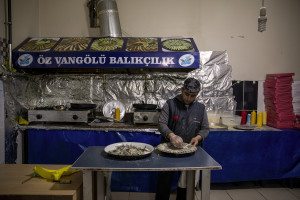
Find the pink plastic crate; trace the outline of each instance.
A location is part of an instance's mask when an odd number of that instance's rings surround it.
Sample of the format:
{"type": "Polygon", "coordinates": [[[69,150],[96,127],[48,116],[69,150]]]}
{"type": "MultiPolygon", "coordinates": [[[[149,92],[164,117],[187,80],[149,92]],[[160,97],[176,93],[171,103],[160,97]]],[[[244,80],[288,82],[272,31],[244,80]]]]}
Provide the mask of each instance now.
{"type": "Polygon", "coordinates": [[[266,123],[268,124],[266,125],[271,126],[277,128],[294,128],[294,122],[286,121],[287,122],[283,121],[274,121],[276,122],[271,121],[266,123]]]}
{"type": "Polygon", "coordinates": [[[274,79],[276,78],[291,77],[295,75],[296,74],[292,73],[284,73],[280,74],[268,74],[267,73],[266,78],[274,79]]]}
{"type": "Polygon", "coordinates": [[[270,118],[272,120],[287,121],[295,121],[296,118],[293,112],[285,112],[277,113],[276,111],[272,110],[268,110],[267,113],[268,118],[270,118]]]}

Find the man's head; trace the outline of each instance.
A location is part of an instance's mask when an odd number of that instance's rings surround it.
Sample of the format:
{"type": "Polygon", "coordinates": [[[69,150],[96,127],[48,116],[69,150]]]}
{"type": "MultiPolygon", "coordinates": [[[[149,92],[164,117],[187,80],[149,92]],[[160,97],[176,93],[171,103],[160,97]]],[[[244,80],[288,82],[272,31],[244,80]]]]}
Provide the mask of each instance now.
{"type": "Polygon", "coordinates": [[[196,98],[200,90],[200,82],[197,80],[193,78],[189,78],[185,80],[184,83],[183,87],[181,88],[182,96],[183,100],[186,105],[188,105],[195,101],[196,98]]]}

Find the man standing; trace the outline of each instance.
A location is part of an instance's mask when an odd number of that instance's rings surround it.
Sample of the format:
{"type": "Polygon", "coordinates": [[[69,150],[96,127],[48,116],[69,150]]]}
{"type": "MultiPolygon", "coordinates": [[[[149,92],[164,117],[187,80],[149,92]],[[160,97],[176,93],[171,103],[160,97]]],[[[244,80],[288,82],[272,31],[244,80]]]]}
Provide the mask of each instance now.
{"type": "MultiPolygon", "coordinates": [[[[204,105],[196,101],[195,100],[200,90],[200,85],[199,81],[193,78],[189,78],[184,81],[184,85],[181,89],[181,94],[172,99],[168,100],[163,107],[159,118],[159,122],[158,129],[162,135],[162,142],[171,142],[172,145],[176,147],[181,148],[185,143],[189,143],[195,146],[202,143],[209,133],[209,125],[206,111],[204,105]]],[[[170,195],[171,189],[171,185],[173,181],[174,171],[163,171],[158,173],[158,179],[156,195],[156,200],[168,200],[170,195]]],[[[180,184],[177,188],[177,196],[176,200],[186,200],[186,188],[183,188],[184,184],[180,184]]]]}

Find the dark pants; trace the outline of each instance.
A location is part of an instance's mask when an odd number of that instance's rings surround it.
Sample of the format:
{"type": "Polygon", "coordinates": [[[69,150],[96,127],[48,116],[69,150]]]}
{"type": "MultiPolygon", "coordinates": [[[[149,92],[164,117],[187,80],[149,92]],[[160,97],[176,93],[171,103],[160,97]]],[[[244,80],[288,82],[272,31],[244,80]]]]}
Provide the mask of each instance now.
{"type": "MultiPolygon", "coordinates": [[[[170,195],[171,191],[171,186],[174,178],[175,172],[176,171],[161,171],[159,172],[158,173],[158,179],[157,184],[156,195],[155,200],[169,200],[170,195]]],[[[186,200],[186,188],[181,188],[177,187],[177,193],[176,200],[186,200]]]]}
{"type": "MultiPolygon", "coordinates": [[[[170,195],[171,191],[171,188],[175,173],[175,171],[159,171],[158,174],[158,178],[156,192],[155,200],[169,200],[170,195]]],[[[186,200],[186,188],[183,188],[177,187],[177,193],[176,200],[186,200]]],[[[167,142],[163,136],[161,142],[162,143],[167,142]]],[[[202,141],[199,142],[201,143],[197,144],[202,147],[202,141]]]]}

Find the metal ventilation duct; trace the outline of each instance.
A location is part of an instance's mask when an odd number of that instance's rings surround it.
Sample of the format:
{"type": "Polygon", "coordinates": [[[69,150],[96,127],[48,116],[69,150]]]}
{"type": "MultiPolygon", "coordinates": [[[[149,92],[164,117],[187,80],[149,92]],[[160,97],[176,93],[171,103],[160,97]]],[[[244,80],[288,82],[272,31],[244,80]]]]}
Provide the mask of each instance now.
{"type": "Polygon", "coordinates": [[[120,37],[122,36],[120,23],[118,10],[116,0],[99,0],[97,4],[97,15],[99,20],[100,34],[101,37],[120,37]]]}

